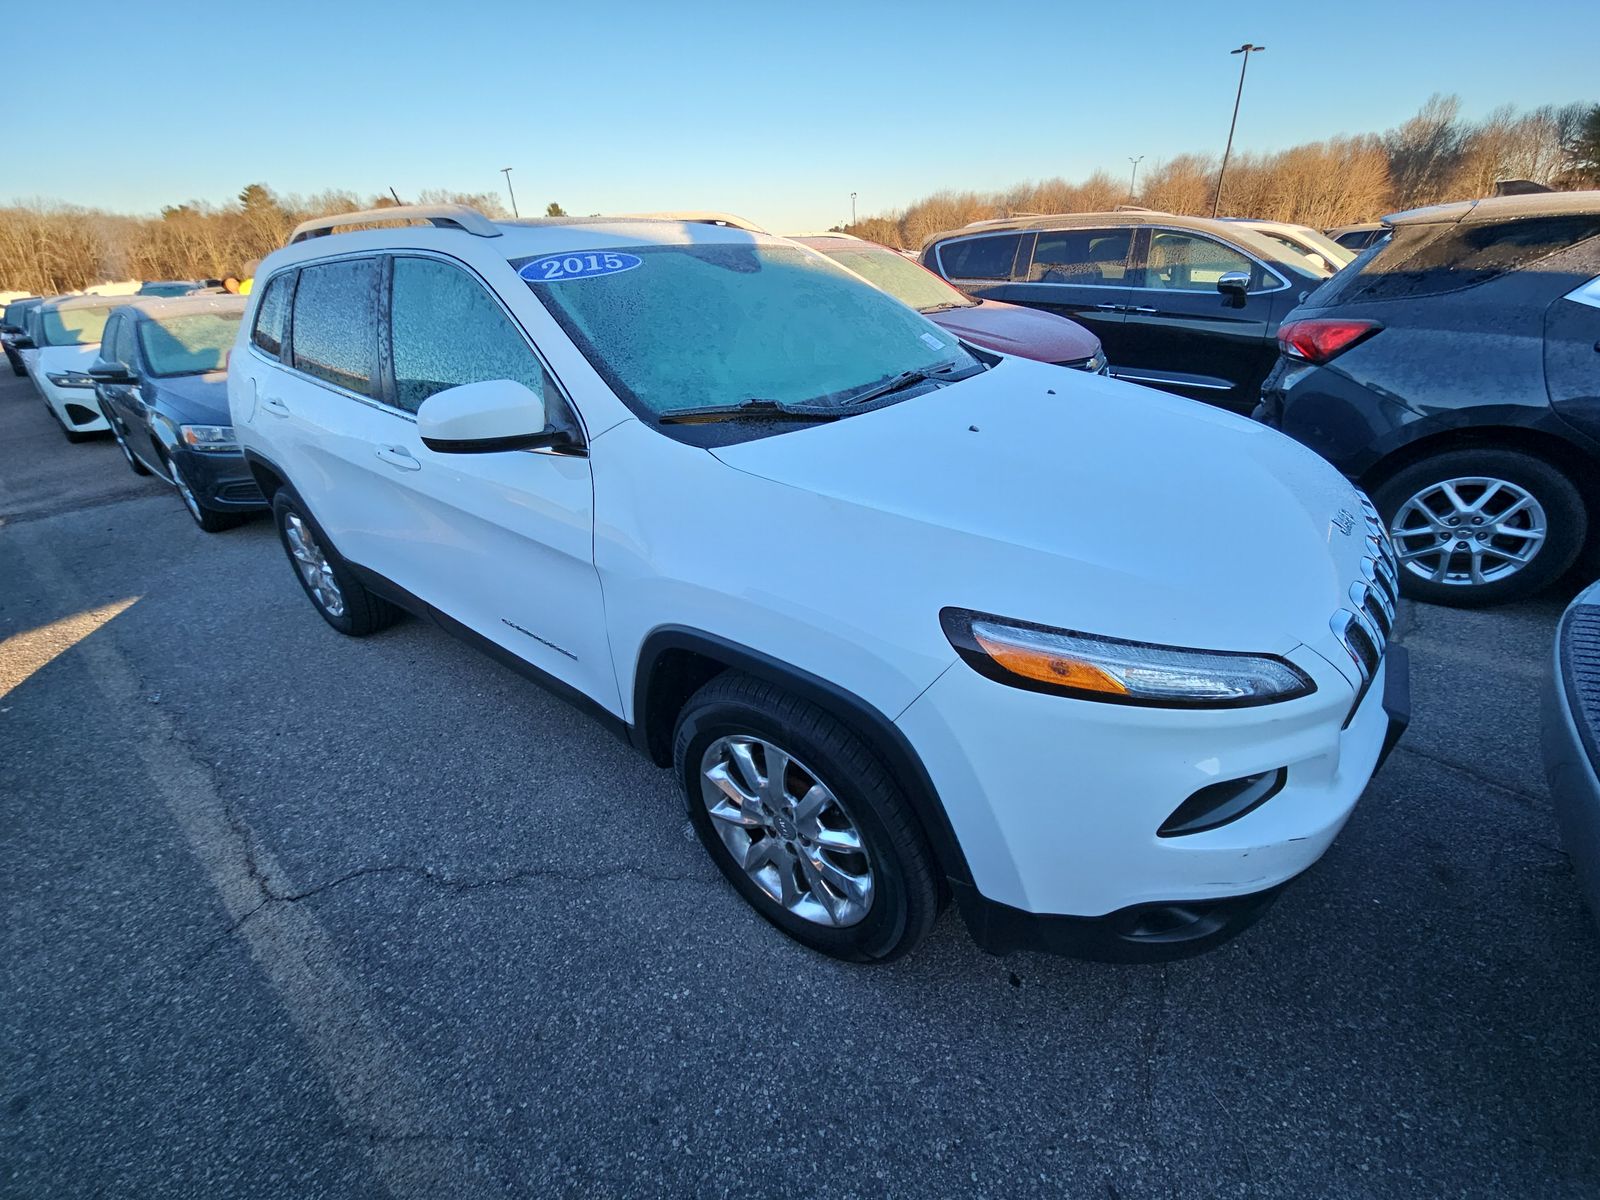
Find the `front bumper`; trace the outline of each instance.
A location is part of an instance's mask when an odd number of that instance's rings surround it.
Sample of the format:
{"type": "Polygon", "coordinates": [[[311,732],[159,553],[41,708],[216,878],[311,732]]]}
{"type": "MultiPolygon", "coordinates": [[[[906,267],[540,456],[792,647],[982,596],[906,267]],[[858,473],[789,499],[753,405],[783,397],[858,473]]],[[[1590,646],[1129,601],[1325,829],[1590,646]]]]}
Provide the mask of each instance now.
{"type": "Polygon", "coordinates": [[[35,369],[32,374],[35,385],[59,420],[74,432],[88,433],[110,431],[110,426],[105,419],[93,388],[62,388],[51,382],[44,371],[35,369]]]}
{"type": "Polygon", "coordinates": [[[1288,883],[1322,857],[1409,719],[1408,662],[1403,648],[1391,645],[1377,681],[1346,728],[1341,729],[1354,694],[1348,683],[1325,662],[1313,673],[1320,690],[1305,699],[1260,708],[1198,712],[1115,706],[1020,691],[988,680],[958,662],[902,715],[899,723],[921,753],[967,859],[973,882],[951,885],[976,942],[997,954],[1027,948],[1113,961],[1172,959],[1207,950],[1248,927],[1288,883]],[[1160,837],[1157,831],[1184,800],[1205,786],[1284,768],[1284,784],[1271,798],[1220,826],[1181,836],[1160,837]]]}
{"type": "Polygon", "coordinates": [[[265,509],[266,501],[255,480],[242,453],[199,452],[177,447],[168,450],[202,508],[223,512],[245,512],[265,509]]]}

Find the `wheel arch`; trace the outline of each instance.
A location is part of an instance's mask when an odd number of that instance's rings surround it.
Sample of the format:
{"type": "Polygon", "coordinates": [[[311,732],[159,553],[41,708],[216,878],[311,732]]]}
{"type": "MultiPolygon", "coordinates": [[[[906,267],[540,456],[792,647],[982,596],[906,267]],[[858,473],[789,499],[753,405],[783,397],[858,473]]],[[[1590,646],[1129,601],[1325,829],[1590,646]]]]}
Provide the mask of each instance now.
{"type": "Polygon", "coordinates": [[[281,470],[269,460],[254,451],[246,449],[244,453],[245,460],[253,478],[269,505],[275,492],[288,486],[287,479],[281,470]]]}
{"type": "Polygon", "coordinates": [[[948,880],[971,883],[971,873],[943,805],[922,761],[902,731],[879,709],[840,686],[766,654],[709,633],[682,626],[664,626],[652,631],[641,644],[634,676],[631,736],[635,745],[660,766],[671,766],[672,739],[678,716],[687,700],[711,679],[728,670],[737,670],[775,685],[817,706],[859,737],[904,792],[935,855],[941,874],[948,880]]]}
{"type": "MultiPolygon", "coordinates": [[[[1409,441],[1387,453],[1358,477],[1358,484],[1370,494],[1402,470],[1440,454],[1459,450],[1488,449],[1519,451],[1540,459],[1563,472],[1578,491],[1591,517],[1600,517],[1600,459],[1589,453],[1569,436],[1535,426],[1512,423],[1464,426],[1439,430],[1409,441]]],[[[1592,520],[1591,537],[1600,535],[1592,520]]]]}

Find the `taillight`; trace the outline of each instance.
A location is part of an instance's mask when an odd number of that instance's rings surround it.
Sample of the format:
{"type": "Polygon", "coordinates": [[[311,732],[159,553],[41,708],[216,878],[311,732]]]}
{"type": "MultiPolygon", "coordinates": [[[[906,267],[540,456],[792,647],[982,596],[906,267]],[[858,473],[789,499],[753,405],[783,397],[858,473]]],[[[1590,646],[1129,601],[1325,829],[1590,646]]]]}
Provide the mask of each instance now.
{"type": "Polygon", "coordinates": [[[1281,349],[1286,355],[1318,365],[1325,364],[1341,353],[1381,330],[1382,326],[1373,321],[1345,319],[1315,318],[1294,321],[1280,326],[1277,336],[1281,349]]]}

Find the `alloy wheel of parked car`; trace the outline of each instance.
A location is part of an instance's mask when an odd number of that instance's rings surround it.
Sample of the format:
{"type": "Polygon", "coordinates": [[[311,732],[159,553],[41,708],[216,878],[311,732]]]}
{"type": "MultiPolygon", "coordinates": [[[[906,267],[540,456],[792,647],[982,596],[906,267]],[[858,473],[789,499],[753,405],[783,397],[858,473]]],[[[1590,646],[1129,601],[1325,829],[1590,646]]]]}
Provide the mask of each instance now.
{"type": "Polygon", "coordinates": [[[719,737],[708,746],[701,760],[701,798],[725,846],[759,888],[790,913],[819,925],[845,927],[864,919],[873,901],[872,862],[854,821],[828,786],[805,764],[772,741],[748,736],[719,737]]]}
{"type": "Polygon", "coordinates": [[[166,469],[189,515],[202,530],[211,534],[235,527],[241,519],[237,514],[214,512],[203,507],[185,477],[182,470],[172,458],[163,456],[166,469]]]}
{"type": "Polygon", "coordinates": [[[305,593],[329,625],[346,636],[363,637],[387,627],[399,618],[400,609],[368,590],[329,541],[321,527],[304,511],[297,496],[284,487],[272,495],[271,505],[281,541],[305,593]]]}
{"type": "Polygon", "coordinates": [[[937,916],[940,902],[933,857],[919,823],[900,789],[864,744],[822,709],[764,681],[731,670],[711,680],[689,700],[678,717],[673,758],[693,826],[724,876],[764,918],[807,946],[846,961],[885,961],[900,956],[921,941],[937,916]]]}
{"type": "Polygon", "coordinates": [[[1484,584],[1509,577],[1529,564],[1539,551],[1548,531],[1544,510],[1529,492],[1508,481],[1483,477],[1462,477],[1440,481],[1406,500],[1389,526],[1403,569],[1426,579],[1456,586],[1484,584]]]}
{"type": "Polygon", "coordinates": [[[1521,598],[1550,583],[1570,566],[1582,544],[1587,523],[1581,496],[1560,471],[1531,455],[1509,450],[1463,450],[1448,452],[1406,468],[1376,489],[1374,498],[1386,521],[1401,567],[1402,591],[1414,598],[1447,605],[1470,606],[1521,598]]]}
{"type": "Polygon", "coordinates": [[[335,617],[342,617],[345,612],[344,597],[327,558],[307,524],[298,514],[290,513],[284,520],[285,537],[293,563],[316,604],[326,613],[335,617]]]}
{"type": "Polygon", "coordinates": [[[106,419],[111,428],[114,438],[128,465],[134,474],[144,476],[151,474],[150,469],[141,462],[133,453],[117,424],[106,414],[106,419]]]}

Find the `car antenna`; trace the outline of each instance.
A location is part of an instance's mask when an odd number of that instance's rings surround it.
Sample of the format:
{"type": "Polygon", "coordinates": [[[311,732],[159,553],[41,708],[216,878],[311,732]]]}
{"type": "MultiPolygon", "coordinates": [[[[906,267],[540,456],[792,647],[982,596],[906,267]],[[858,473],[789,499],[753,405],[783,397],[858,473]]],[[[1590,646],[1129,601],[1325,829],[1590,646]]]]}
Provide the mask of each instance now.
{"type": "Polygon", "coordinates": [[[389,190],[395,202],[396,206],[403,206],[395,190],[392,185],[389,190]]]}

